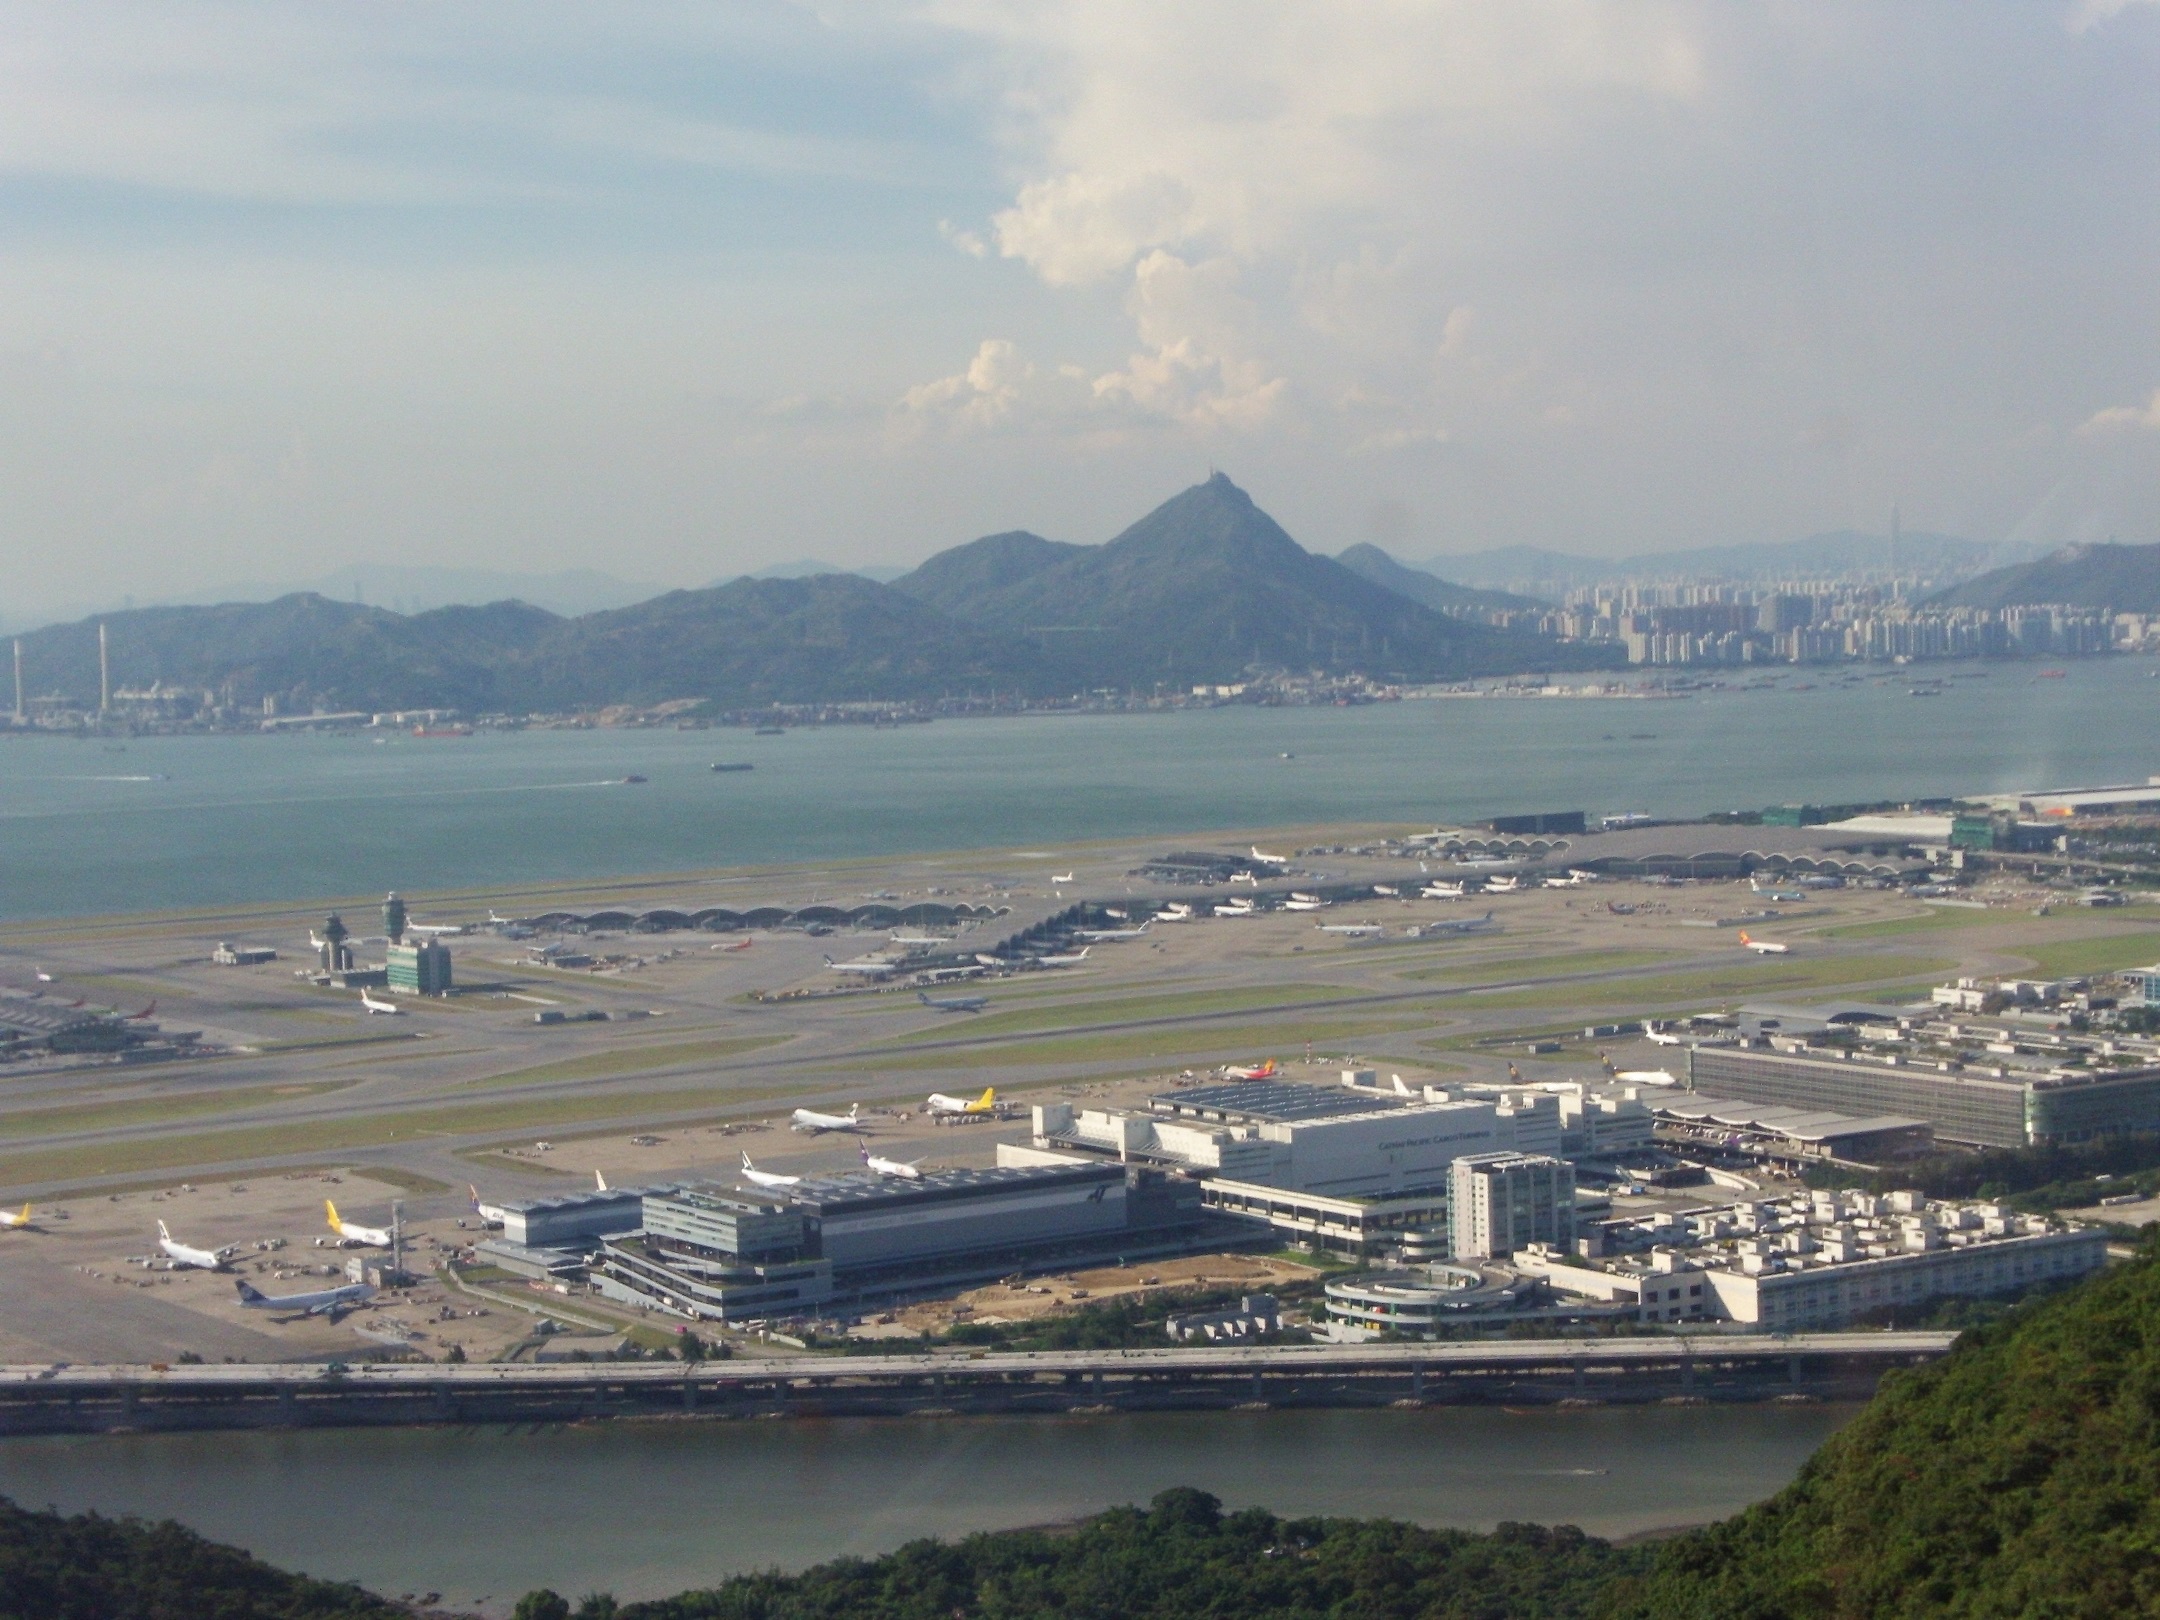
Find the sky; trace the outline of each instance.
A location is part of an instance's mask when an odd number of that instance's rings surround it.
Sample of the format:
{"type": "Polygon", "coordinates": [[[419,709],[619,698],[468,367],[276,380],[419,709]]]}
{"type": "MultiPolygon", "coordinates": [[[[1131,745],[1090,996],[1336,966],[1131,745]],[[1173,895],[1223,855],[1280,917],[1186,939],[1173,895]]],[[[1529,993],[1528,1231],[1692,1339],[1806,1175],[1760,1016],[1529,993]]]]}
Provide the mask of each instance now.
{"type": "Polygon", "coordinates": [[[1354,7],[1253,0],[746,0],[565,5],[546,0],[384,0],[371,4],[0,2],[0,621],[240,582],[316,579],[352,562],[606,573],[687,586],[803,556],[895,566],[1001,528],[1097,542],[1219,467],[1316,551],[1373,540],[1410,559],[1521,543],[1598,556],[1888,525],[2002,542],[2160,541],[2160,7],[2138,0],[1671,3],[1667,0],[1366,0],[1354,7]]]}

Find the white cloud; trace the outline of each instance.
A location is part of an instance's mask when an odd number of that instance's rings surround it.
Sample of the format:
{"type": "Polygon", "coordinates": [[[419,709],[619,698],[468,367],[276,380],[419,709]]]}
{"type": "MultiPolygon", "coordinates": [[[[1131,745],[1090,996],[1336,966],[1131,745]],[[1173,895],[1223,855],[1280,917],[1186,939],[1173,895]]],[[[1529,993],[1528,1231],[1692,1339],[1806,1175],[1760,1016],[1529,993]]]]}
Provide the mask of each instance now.
{"type": "Polygon", "coordinates": [[[1035,376],[1035,368],[1021,356],[1015,344],[1005,339],[985,339],[965,371],[909,388],[897,408],[903,419],[920,424],[935,422],[949,426],[977,428],[997,426],[1010,419],[1020,405],[1022,386],[1035,376]]]}
{"type": "Polygon", "coordinates": [[[1013,208],[1000,213],[993,222],[1002,254],[1022,260],[1053,286],[1079,285],[1120,273],[1150,247],[1183,239],[1192,217],[1192,197],[1182,183],[1157,170],[1122,176],[1070,174],[1024,185],[1013,208]]]}
{"type": "Polygon", "coordinates": [[[1252,429],[1274,417],[1290,385],[1252,352],[1253,306],[1236,292],[1238,269],[1229,259],[1220,257],[1192,265],[1158,248],[1137,266],[1129,303],[1144,350],[1131,356],[1125,368],[1096,378],[1093,389],[1101,401],[1127,403],[1141,412],[1195,427],[1252,429]]]}
{"type": "Polygon", "coordinates": [[[2143,430],[2160,432],[2160,389],[2156,389],[2150,398],[2142,405],[2118,406],[2105,408],[2095,413],[2080,425],[2079,432],[2083,434],[2104,434],[2143,430]]]}
{"type": "Polygon", "coordinates": [[[2077,0],[2071,7],[2066,22],[2072,32],[2081,34],[2101,26],[2135,5],[2153,5],[2157,0],[2077,0]]]}

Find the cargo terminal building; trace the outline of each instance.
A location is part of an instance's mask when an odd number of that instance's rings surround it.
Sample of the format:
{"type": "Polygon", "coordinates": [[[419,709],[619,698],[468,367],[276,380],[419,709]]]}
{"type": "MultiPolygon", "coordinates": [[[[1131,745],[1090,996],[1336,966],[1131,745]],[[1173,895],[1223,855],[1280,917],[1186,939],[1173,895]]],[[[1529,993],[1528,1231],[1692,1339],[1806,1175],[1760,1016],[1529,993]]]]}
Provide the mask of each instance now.
{"type": "Polygon", "coordinates": [[[1024,1270],[1178,1252],[1190,1246],[1204,1220],[1198,1188],[1149,1170],[1099,1162],[925,1172],[918,1180],[847,1174],[807,1178],[782,1199],[697,1188],[650,1194],[644,1199],[642,1230],[607,1239],[591,1280],[606,1297],[721,1322],[799,1314],[839,1302],[931,1290],[1024,1270]]]}
{"type": "Polygon", "coordinates": [[[1805,1051],[1703,1046],[1689,1051],[1688,1089],[1714,1098],[1865,1116],[1892,1115],[1929,1123],[1939,1139],[1986,1147],[2013,1147],[2085,1140],[2097,1135],[2160,1130],[2160,1067],[2012,1069],[2006,1064],[1938,1063],[1899,1054],[1824,1048],[1805,1051]]]}

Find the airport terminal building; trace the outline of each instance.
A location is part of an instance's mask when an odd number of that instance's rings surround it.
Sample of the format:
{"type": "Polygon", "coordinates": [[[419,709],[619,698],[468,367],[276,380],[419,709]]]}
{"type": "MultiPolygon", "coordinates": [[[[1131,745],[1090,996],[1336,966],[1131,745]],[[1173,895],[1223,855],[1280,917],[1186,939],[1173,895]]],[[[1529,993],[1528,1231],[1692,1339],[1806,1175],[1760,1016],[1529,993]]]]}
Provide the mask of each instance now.
{"type": "Polygon", "coordinates": [[[780,1198],[693,1188],[646,1196],[641,1230],[607,1239],[591,1279],[600,1292],[617,1300],[720,1321],[794,1315],[849,1301],[962,1285],[1019,1270],[1173,1252],[1187,1246],[1204,1218],[1197,1187],[1145,1169],[1085,1162],[926,1172],[916,1180],[855,1173],[808,1178],[780,1198]]]}

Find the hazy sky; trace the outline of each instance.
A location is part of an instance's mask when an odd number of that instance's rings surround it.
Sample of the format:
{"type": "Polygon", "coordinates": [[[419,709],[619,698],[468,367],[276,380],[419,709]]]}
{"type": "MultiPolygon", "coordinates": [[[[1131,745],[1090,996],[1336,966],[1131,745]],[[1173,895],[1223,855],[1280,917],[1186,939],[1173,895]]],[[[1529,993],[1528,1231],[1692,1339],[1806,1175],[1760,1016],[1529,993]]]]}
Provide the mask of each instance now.
{"type": "Polygon", "coordinates": [[[233,580],[314,578],[350,558],[526,569],[583,567],[687,584],[809,553],[847,564],[900,563],[995,528],[1095,541],[1219,465],[1316,549],[1373,538],[1410,557],[1520,542],[1595,553],[1776,538],[1887,519],[1989,539],[2160,538],[2160,7],[2126,0],[1664,3],[907,0],[258,4],[0,4],[0,616],[233,580]]]}

